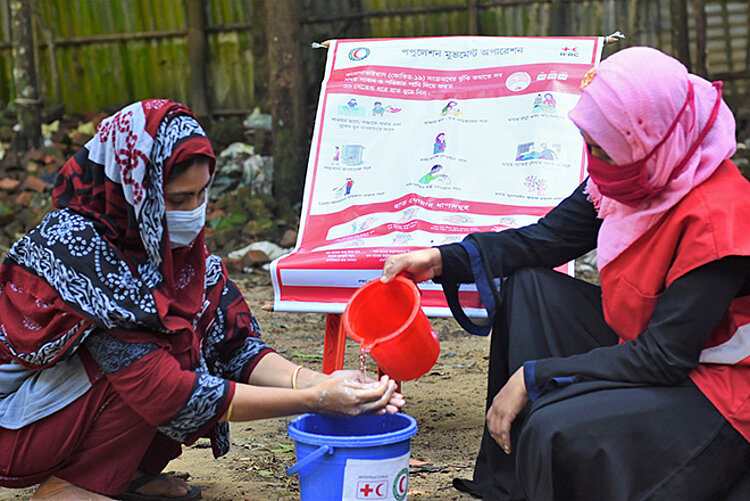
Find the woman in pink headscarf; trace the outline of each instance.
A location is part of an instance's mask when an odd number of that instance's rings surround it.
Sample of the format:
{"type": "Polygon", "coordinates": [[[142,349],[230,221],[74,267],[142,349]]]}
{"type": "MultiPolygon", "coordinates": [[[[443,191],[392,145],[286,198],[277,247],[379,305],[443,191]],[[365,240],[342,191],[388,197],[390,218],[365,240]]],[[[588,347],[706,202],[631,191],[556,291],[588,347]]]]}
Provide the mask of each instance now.
{"type": "Polygon", "coordinates": [[[470,332],[487,334],[467,319],[457,302],[457,283],[474,282],[493,321],[486,426],[473,480],[454,479],[456,488],[486,499],[518,500],[750,499],[750,185],[729,159],[735,150],[735,122],[721,95],[721,86],[689,73],[681,63],[655,49],[636,47],[616,52],[583,79],[581,100],[569,114],[587,142],[589,179],[535,225],[500,232],[470,234],[463,242],[391,257],[385,262],[383,281],[405,272],[418,281],[434,278],[442,283],[455,318],[470,332]],[[601,288],[553,271],[555,267],[596,248],[601,288]],[[495,289],[492,277],[503,277],[501,292],[495,289]]]}

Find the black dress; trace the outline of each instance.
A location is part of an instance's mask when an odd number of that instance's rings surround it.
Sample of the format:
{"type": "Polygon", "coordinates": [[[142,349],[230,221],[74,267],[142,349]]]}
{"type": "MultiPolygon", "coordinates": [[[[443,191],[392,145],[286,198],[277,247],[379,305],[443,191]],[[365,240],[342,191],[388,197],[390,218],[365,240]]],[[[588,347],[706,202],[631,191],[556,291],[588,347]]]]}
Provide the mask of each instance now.
{"type": "Polygon", "coordinates": [[[500,292],[495,294],[496,310],[491,343],[487,406],[515,370],[523,364],[527,390],[532,401],[517,418],[511,430],[513,453],[506,455],[485,429],[472,480],[455,479],[455,488],[489,500],[695,500],[750,499],[750,446],[686,376],[696,365],[705,340],[735,297],[750,293],[750,257],[731,257],[709,263],[679,278],[662,293],[646,330],[634,341],[618,344],[618,338],[603,319],[600,288],[556,272],[551,269],[593,249],[601,222],[581,187],[535,225],[496,233],[475,233],[462,243],[439,247],[443,261],[443,276],[438,278],[449,292],[456,284],[476,282],[478,276],[505,277],[500,292]],[[479,262],[467,253],[467,243],[479,251],[479,262]]]}

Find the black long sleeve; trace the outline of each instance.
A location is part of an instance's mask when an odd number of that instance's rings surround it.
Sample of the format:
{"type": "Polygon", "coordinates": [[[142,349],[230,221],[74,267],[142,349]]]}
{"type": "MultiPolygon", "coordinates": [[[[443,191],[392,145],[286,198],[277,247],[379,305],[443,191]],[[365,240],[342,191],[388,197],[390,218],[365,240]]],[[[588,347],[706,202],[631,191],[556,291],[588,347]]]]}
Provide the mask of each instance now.
{"type": "MultiPolygon", "coordinates": [[[[495,277],[506,276],[518,269],[528,266],[556,267],[592,250],[596,245],[596,240],[601,221],[597,217],[594,207],[583,192],[585,185],[585,181],[568,197],[535,224],[516,229],[511,229],[500,232],[486,232],[470,234],[467,238],[479,248],[491,273],[495,277]]],[[[436,281],[459,283],[473,283],[474,279],[465,250],[459,243],[437,247],[441,253],[443,265],[443,274],[436,281]]]]}
{"type": "MultiPolygon", "coordinates": [[[[732,300],[738,295],[750,276],[750,257],[733,256],[705,264],[675,280],[660,296],[646,330],[634,340],[617,345],[593,349],[587,353],[561,358],[538,359],[534,364],[533,377],[536,387],[542,391],[552,380],[559,381],[562,377],[571,382],[587,380],[606,380],[640,384],[673,385],[682,382],[691,370],[697,366],[700,353],[710,333],[725,313],[732,300]]],[[[530,395],[535,392],[530,388],[530,395]]]]}
{"type": "MultiPolygon", "coordinates": [[[[731,302],[750,281],[750,257],[729,257],[702,266],[677,279],[660,296],[646,331],[635,340],[614,346],[595,349],[587,353],[564,358],[550,358],[532,362],[533,382],[538,394],[550,382],[572,382],[595,379],[647,384],[672,385],[684,380],[692,369],[697,366],[700,352],[710,333],[726,311],[731,302]]],[[[495,233],[476,233],[466,237],[481,250],[487,271],[495,277],[506,276],[525,266],[555,267],[583,254],[594,248],[601,223],[592,204],[583,192],[585,182],[539,222],[522,228],[495,233]]],[[[466,251],[459,243],[439,247],[443,260],[443,275],[435,280],[449,283],[472,283],[474,278],[466,251]]]]}

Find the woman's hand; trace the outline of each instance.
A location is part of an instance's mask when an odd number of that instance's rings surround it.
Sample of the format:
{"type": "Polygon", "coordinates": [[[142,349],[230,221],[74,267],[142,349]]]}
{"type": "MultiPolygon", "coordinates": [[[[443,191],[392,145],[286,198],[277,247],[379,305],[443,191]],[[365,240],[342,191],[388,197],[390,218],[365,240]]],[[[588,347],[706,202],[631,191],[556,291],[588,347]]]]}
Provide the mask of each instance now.
{"type": "Polygon", "coordinates": [[[490,408],[487,413],[486,418],[487,426],[491,435],[502,448],[506,454],[510,454],[511,450],[510,430],[512,423],[516,417],[530,400],[525,386],[523,366],[516,371],[496,395],[490,408]]]}
{"type": "Polygon", "coordinates": [[[310,389],[317,394],[317,400],[314,404],[314,411],[326,414],[339,414],[353,416],[368,413],[397,413],[403,406],[405,401],[402,395],[395,391],[396,385],[394,381],[385,376],[379,381],[363,376],[361,371],[348,370],[335,372],[310,389]]]}
{"type": "Polygon", "coordinates": [[[381,281],[387,283],[400,273],[404,273],[411,277],[415,282],[420,282],[432,279],[433,277],[442,275],[442,258],[440,252],[437,248],[429,248],[402,254],[394,255],[389,256],[385,261],[381,281]]]}

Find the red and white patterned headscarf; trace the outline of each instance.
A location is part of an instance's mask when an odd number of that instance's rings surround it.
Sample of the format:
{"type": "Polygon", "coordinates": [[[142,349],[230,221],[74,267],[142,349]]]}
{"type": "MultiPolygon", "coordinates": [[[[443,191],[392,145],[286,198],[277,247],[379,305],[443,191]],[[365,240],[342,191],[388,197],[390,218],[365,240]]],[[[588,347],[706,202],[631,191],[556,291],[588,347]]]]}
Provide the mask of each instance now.
{"type": "Polygon", "coordinates": [[[0,352],[32,368],[47,367],[78,346],[93,329],[102,328],[133,341],[141,340],[160,343],[159,336],[169,340],[163,343],[178,351],[197,351],[195,331],[205,327],[205,320],[216,307],[219,299],[207,296],[220,294],[227,277],[219,259],[207,253],[202,232],[189,247],[172,250],[169,244],[163,188],[173,166],[196,155],[209,157],[213,171],[214,155],[205,133],[190,110],[183,105],[166,100],[148,100],[129,105],[101,122],[94,137],[60,170],[53,196],[57,211],[48,214],[38,226],[14,244],[0,270],[0,352]]]}

